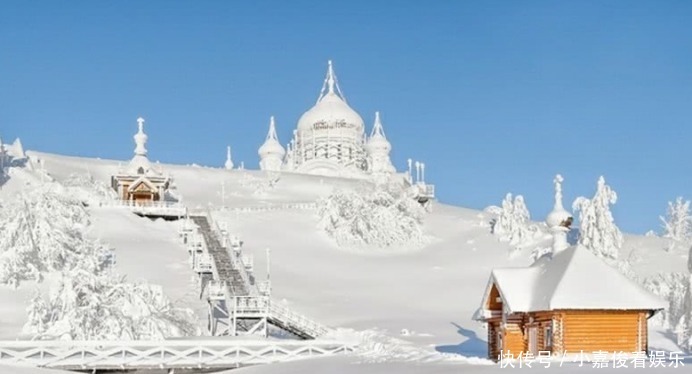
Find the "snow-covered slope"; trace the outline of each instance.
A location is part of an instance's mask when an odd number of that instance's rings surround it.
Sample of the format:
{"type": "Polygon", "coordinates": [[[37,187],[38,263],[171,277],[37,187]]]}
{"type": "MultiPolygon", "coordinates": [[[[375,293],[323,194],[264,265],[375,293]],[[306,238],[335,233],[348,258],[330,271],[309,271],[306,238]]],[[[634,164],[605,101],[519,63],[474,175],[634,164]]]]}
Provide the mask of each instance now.
{"type": "MultiPolygon", "coordinates": [[[[530,247],[509,259],[510,247],[489,234],[486,217],[482,212],[436,203],[425,218],[425,233],[433,238],[423,249],[400,251],[394,249],[370,251],[352,251],[337,247],[329,237],[318,229],[316,213],[311,203],[328,194],[335,188],[354,188],[364,182],[286,173],[272,186],[271,177],[257,171],[227,170],[194,166],[160,165],[174,177],[177,190],[173,192],[190,208],[212,206],[219,220],[228,224],[230,231],[241,237],[248,252],[254,255],[257,277],[262,278],[266,272],[266,248],[271,250],[271,277],[274,297],[325,324],[358,330],[373,330],[395,339],[379,348],[398,350],[410,358],[431,357],[455,362],[459,355],[484,358],[486,354],[486,331],[471,318],[479,305],[492,268],[529,265],[530,247]]],[[[193,308],[203,320],[206,311],[187,261],[186,249],[177,240],[177,223],[144,219],[117,208],[90,207],[94,228],[90,234],[101,239],[115,249],[117,270],[132,280],[145,279],[152,283],[163,285],[165,293],[178,304],[193,308]]],[[[664,252],[665,241],[655,237],[626,236],[626,244],[620,256],[631,259],[638,274],[649,275],[662,271],[684,271],[686,254],[664,252]]],[[[62,182],[75,173],[87,174],[107,184],[118,165],[118,161],[77,158],[28,151],[31,160],[41,159],[50,177],[62,182]]],[[[18,292],[0,287],[0,334],[2,338],[14,338],[24,322],[22,312],[32,287],[22,286],[18,292]]],[[[0,199],[8,199],[28,183],[42,183],[39,171],[17,169],[0,191],[0,199]]],[[[652,345],[674,347],[663,335],[652,332],[652,345]]]]}

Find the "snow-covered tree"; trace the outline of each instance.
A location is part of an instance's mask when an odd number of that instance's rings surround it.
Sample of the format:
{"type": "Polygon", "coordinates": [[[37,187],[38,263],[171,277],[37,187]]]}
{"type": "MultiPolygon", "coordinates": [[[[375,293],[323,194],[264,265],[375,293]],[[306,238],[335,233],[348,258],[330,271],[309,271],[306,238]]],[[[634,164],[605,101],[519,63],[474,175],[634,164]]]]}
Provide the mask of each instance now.
{"type": "Polygon", "coordinates": [[[600,257],[615,259],[618,257],[618,251],[622,246],[624,241],[622,233],[615,224],[610,208],[610,204],[615,204],[617,200],[617,194],[609,186],[605,184],[605,180],[602,175],[598,180],[596,193],[592,199],[582,197],[578,197],[573,204],[573,210],[579,211],[580,230],[578,243],[588,248],[600,257]]]}
{"type": "Polygon", "coordinates": [[[365,187],[355,190],[337,190],[327,197],[319,200],[317,204],[320,221],[319,226],[327,232],[341,246],[362,247],[360,246],[388,247],[399,245],[422,245],[426,240],[422,226],[424,210],[420,205],[402,186],[395,183],[390,183],[371,187],[365,187]]]}
{"type": "Polygon", "coordinates": [[[507,242],[516,247],[521,248],[530,243],[538,232],[538,228],[530,222],[530,216],[529,211],[525,203],[523,196],[519,195],[513,198],[512,194],[508,193],[503,201],[501,207],[492,206],[485,209],[486,211],[496,216],[491,222],[491,233],[498,236],[499,240],[507,242]]]}
{"type": "MultiPolygon", "coordinates": [[[[5,206],[0,215],[0,226],[5,234],[0,237],[0,283],[18,286],[21,281],[30,279],[41,280],[43,272],[73,268],[78,260],[85,255],[105,256],[105,253],[88,253],[80,252],[86,247],[79,245],[84,239],[84,232],[89,223],[89,216],[82,204],[67,194],[62,186],[56,183],[49,183],[18,194],[15,199],[5,206]]],[[[89,247],[90,250],[105,251],[104,247],[89,247]]]]}
{"type": "Polygon", "coordinates": [[[72,173],[62,183],[69,191],[73,192],[72,196],[77,196],[86,203],[91,204],[97,204],[105,200],[112,200],[117,199],[117,192],[107,184],[99,180],[96,180],[90,173],[72,173]]]}
{"type": "Polygon", "coordinates": [[[692,216],[690,213],[690,201],[685,201],[682,197],[678,197],[674,202],[668,202],[667,214],[666,217],[660,217],[663,224],[663,237],[668,238],[675,242],[686,242],[692,240],[692,216]]]}
{"type": "Polygon", "coordinates": [[[37,294],[28,309],[28,320],[24,330],[39,337],[59,337],[65,339],[147,339],[191,334],[195,321],[192,311],[174,308],[158,286],[128,283],[107,268],[110,252],[106,246],[86,235],[90,223],[88,213],[82,203],[74,198],[61,184],[48,183],[19,194],[0,210],[0,227],[5,235],[0,235],[0,282],[18,287],[22,281],[31,279],[41,281],[45,273],[60,273],[60,280],[47,299],[37,294]]]}
{"type": "Polygon", "coordinates": [[[37,339],[87,340],[117,340],[162,339],[168,337],[199,335],[199,330],[195,323],[194,313],[188,309],[175,308],[160,287],[143,283],[127,283],[124,278],[110,273],[101,271],[93,263],[67,272],[63,272],[57,286],[52,289],[49,297],[45,298],[38,294],[32,300],[27,310],[29,318],[23,330],[37,339]]]}

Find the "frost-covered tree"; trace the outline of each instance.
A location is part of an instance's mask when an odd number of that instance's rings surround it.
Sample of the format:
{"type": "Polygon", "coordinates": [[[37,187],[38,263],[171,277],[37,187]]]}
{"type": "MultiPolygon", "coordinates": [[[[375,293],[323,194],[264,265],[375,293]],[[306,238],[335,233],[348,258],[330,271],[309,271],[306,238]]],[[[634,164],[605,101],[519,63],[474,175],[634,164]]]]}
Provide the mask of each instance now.
{"type": "Polygon", "coordinates": [[[668,205],[666,217],[660,217],[663,224],[663,236],[677,242],[684,242],[692,240],[692,217],[690,213],[690,201],[685,201],[682,197],[678,197],[674,202],[668,202],[668,205]]]}
{"type": "Polygon", "coordinates": [[[364,246],[381,247],[389,247],[397,245],[421,245],[427,241],[422,228],[424,210],[402,185],[394,183],[388,183],[374,187],[363,187],[356,190],[337,190],[327,197],[319,200],[317,204],[320,227],[328,233],[341,246],[360,247],[364,246]]]}
{"type": "Polygon", "coordinates": [[[37,339],[85,340],[116,340],[161,339],[168,337],[198,335],[198,327],[194,324],[195,316],[190,309],[175,308],[159,286],[142,283],[127,283],[125,279],[109,272],[100,271],[96,263],[92,262],[68,272],[63,272],[57,286],[52,289],[49,297],[45,298],[39,294],[33,298],[27,312],[29,317],[23,331],[37,339]]]}
{"type": "Polygon", "coordinates": [[[605,184],[605,178],[602,176],[598,179],[596,192],[592,199],[582,197],[578,197],[573,204],[573,210],[579,211],[580,228],[579,237],[579,243],[592,251],[597,255],[601,257],[615,259],[618,257],[618,251],[622,247],[624,240],[622,233],[615,224],[610,208],[610,204],[615,204],[617,200],[617,194],[609,186],[605,184]]]}
{"type": "Polygon", "coordinates": [[[73,196],[77,196],[86,203],[93,204],[97,204],[105,200],[112,200],[117,199],[117,192],[107,184],[99,180],[96,180],[90,173],[72,173],[62,183],[69,191],[73,192],[73,196]]]}
{"type": "MultiPolygon", "coordinates": [[[[89,223],[89,216],[82,204],[67,194],[62,186],[56,183],[48,183],[37,188],[25,191],[17,195],[0,213],[0,226],[5,234],[0,236],[0,283],[17,286],[25,279],[41,280],[43,272],[73,268],[78,260],[85,255],[105,256],[105,253],[85,253],[81,251],[86,247],[79,245],[84,239],[84,232],[89,223]]],[[[104,250],[98,246],[89,248],[89,250],[104,250]]]]}
{"type": "Polygon", "coordinates": [[[77,200],[60,184],[49,183],[19,194],[0,210],[0,227],[5,235],[0,235],[0,282],[17,287],[22,281],[31,279],[41,281],[45,273],[60,273],[60,280],[47,299],[38,294],[32,301],[28,309],[28,319],[24,330],[38,337],[58,337],[64,339],[146,339],[190,334],[195,325],[192,311],[174,308],[158,286],[128,283],[107,268],[107,260],[110,252],[106,246],[86,235],[90,223],[88,213],[81,202],[77,200]]]}
{"type": "Polygon", "coordinates": [[[491,222],[491,233],[498,236],[499,240],[507,242],[516,247],[520,248],[532,241],[538,230],[536,226],[531,224],[529,211],[525,203],[523,196],[519,195],[513,198],[512,194],[508,193],[502,202],[501,207],[492,206],[485,209],[496,216],[491,222]]]}

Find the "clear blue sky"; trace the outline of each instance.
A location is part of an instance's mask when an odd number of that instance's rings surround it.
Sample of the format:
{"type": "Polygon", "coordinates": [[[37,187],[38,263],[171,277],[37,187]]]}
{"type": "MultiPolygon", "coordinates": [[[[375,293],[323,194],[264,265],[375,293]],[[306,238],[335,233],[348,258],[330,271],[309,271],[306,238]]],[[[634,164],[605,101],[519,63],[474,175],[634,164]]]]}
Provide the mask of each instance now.
{"type": "Polygon", "coordinates": [[[408,157],[427,162],[427,179],[437,184],[438,197],[444,202],[475,208],[498,204],[506,192],[524,195],[534,218],[542,219],[552,206],[552,176],[559,171],[565,176],[566,204],[579,195],[592,196],[599,174],[620,194],[613,214],[623,231],[642,233],[659,227],[658,216],[665,212],[666,202],[679,195],[692,197],[692,2],[686,1],[279,1],[4,1],[0,2],[0,136],[9,141],[18,135],[28,149],[82,156],[129,160],[134,146],[132,139],[138,115],[145,116],[151,158],[162,162],[222,166],[227,143],[233,146],[235,161],[257,168],[257,149],[266,134],[269,115],[276,115],[280,140],[287,142],[299,116],[313,104],[323,81],[327,59],[333,59],[344,94],[370,127],[376,110],[381,111],[396,166],[402,170],[408,157]]]}

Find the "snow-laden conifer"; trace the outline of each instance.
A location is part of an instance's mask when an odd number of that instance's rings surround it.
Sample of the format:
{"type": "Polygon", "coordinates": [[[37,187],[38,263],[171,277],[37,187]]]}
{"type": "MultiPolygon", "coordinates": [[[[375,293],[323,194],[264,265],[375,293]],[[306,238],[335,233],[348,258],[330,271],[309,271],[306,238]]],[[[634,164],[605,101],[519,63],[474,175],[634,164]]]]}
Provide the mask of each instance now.
{"type": "Polygon", "coordinates": [[[663,237],[668,238],[672,241],[671,247],[675,247],[676,244],[688,242],[692,240],[692,217],[690,213],[690,200],[685,201],[682,197],[678,197],[674,202],[668,202],[668,205],[666,217],[660,217],[663,227],[663,237]]]}
{"type": "Polygon", "coordinates": [[[24,331],[39,338],[82,339],[149,339],[196,334],[195,319],[192,311],[174,307],[158,286],[139,283],[129,283],[108,267],[109,248],[86,235],[90,224],[88,212],[82,203],[74,198],[61,184],[49,183],[20,193],[4,206],[0,214],[0,226],[5,234],[0,236],[0,282],[17,287],[24,280],[42,280],[47,273],[59,274],[58,283],[52,286],[48,297],[38,294],[32,299],[28,309],[28,319],[24,331]]]}
{"type": "Polygon", "coordinates": [[[610,210],[610,205],[616,203],[618,194],[605,184],[605,180],[603,176],[598,179],[596,192],[592,199],[582,197],[578,197],[573,204],[573,210],[579,211],[580,230],[579,235],[579,244],[588,248],[600,257],[615,259],[618,257],[618,251],[622,247],[624,240],[621,232],[614,222],[614,219],[610,210]]]}
{"type": "Polygon", "coordinates": [[[533,243],[539,231],[537,226],[530,221],[530,214],[522,195],[514,196],[509,192],[502,202],[501,207],[493,206],[484,209],[496,217],[491,221],[491,233],[497,236],[500,241],[507,242],[518,250],[529,244],[533,243]]]}

